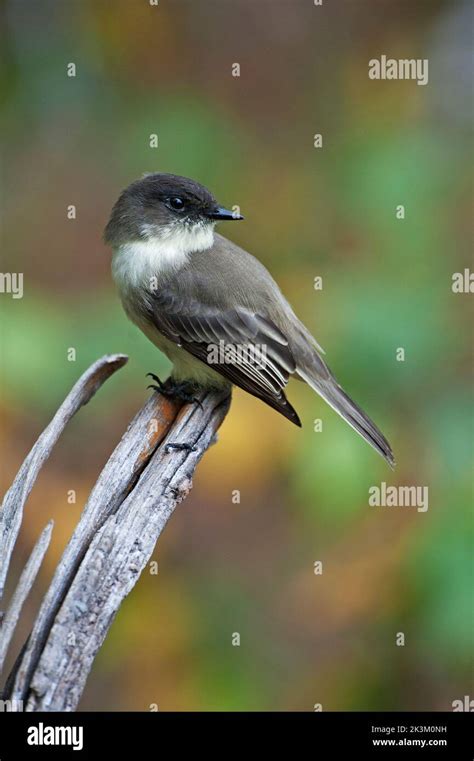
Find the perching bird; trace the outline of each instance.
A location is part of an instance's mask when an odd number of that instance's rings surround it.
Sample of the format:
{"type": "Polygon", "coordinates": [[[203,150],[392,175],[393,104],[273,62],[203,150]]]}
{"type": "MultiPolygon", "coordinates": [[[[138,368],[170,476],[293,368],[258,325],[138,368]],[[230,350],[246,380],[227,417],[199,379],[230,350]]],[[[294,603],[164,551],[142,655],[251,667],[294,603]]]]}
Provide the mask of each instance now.
{"type": "Polygon", "coordinates": [[[173,363],[172,377],[173,393],[189,396],[198,387],[218,387],[236,385],[265,402],[297,425],[301,425],[298,415],[286,398],[284,391],[291,376],[304,381],[314,390],[393,466],[394,460],[390,445],[372,421],[344,392],[321,357],[322,349],[297,317],[266,268],[249,253],[213,231],[217,222],[244,218],[218,205],[209,190],[194,180],[169,174],[153,173],[135,181],[124,190],[114,206],[105,231],[105,240],[113,249],[112,271],[127,315],[173,363]]]}

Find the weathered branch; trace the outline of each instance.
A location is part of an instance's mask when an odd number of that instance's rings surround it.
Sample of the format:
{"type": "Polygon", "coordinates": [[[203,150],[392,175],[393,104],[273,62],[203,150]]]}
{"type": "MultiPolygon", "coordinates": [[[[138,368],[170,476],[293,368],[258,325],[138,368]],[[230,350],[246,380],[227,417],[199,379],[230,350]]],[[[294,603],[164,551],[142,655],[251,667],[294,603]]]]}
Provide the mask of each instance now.
{"type": "Polygon", "coordinates": [[[181,406],[155,393],[134,418],[103,470],[87,502],[78,525],[65,551],[41,606],[29,639],[19,657],[3,697],[22,702],[27,711],[74,710],[78,703],[94,659],[123,600],[133,587],[151,555],[158,537],[176,506],[189,492],[195,467],[212,441],[227,411],[230,399],[227,392],[208,391],[198,395],[199,403],[181,406]],[[170,448],[170,444],[192,444],[192,449],[170,448]]]}
{"type": "Polygon", "coordinates": [[[44,529],[39,538],[33,550],[21,575],[17,586],[11,600],[10,604],[2,621],[2,625],[0,631],[0,675],[1,675],[5,659],[15,628],[20,616],[23,605],[33,585],[46,552],[49,546],[54,521],[50,521],[44,529]]]}
{"type": "Polygon", "coordinates": [[[31,491],[42,466],[49,456],[55,444],[69,421],[80,408],[89,402],[99,388],[111,375],[129,360],[125,355],[110,355],[97,360],[79,379],[33,447],[20,469],[12,485],[5,496],[0,511],[0,601],[3,596],[6,577],[22,519],[24,505],[31,491]]]}

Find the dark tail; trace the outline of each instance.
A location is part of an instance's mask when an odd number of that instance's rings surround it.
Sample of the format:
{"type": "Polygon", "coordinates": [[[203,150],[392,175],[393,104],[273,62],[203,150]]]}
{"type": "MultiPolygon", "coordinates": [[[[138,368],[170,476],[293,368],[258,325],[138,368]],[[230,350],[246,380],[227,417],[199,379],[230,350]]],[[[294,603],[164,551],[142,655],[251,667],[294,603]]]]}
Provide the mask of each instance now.
{"type": "Polygon", "coordinates": [[[391,467],[396,466],[392,450],[389,443],[377,427],[355,402],[347,395],[332,376],[321,378],[305,369],[298,368],[297,372],[304,381],[320,395],[324,398],[327,403],[363,437],[375,450],[381,454],[391,467]]]}

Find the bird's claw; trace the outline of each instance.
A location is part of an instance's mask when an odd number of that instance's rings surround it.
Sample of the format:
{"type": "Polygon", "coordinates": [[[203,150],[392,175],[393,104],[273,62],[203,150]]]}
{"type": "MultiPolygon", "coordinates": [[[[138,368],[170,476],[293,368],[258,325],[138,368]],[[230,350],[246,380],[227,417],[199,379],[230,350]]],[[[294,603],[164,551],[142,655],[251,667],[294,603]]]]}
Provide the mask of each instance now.
{"type": "Polygon", "coordinates": [[[177,451],[181,451],[196,452],[196,446],[191,444],[185,443],[173,443],[171,442],[165,445],[165,453],[167,454],[173,450],[177,451]]]}
{"type": "Polygon", "coordinates": [[[146,374],[146,377],[150,377],[154,380],[156,385],[150,385],[146,387],[148,388],[152,388],[158,391],[162,391],[165,385],[161,380],[156,374],[150,372],[146,374]]]}
{"type": "Polygon", "coordinates": [[[189,403],[194,403],[198,405],[203,410],[203,406],[201,402],[197,397],[188,396],[186,397],[178,397],[189,403]]]}
{"type": "Polygon", "coordinates": [[[203,410],[203,406],[200,400],[191,393],[192,384],[188,383],[185,381],[181,383],[173,383],[172,381],[162,382],[158,376],[153,373],[147,373],[147,377],[150,377],[156,382],[147,386],[147,389],[153,389],[167,398],[172,399],[176,399],[188,403],[197,403],[203,410]]]}

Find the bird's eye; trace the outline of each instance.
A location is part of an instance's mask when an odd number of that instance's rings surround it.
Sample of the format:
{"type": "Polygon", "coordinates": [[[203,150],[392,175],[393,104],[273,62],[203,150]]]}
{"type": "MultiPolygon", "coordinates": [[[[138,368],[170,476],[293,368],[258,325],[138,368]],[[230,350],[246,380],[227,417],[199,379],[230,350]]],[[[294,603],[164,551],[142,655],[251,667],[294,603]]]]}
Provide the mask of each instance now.
{"type": "Polygon", "coordinates": [[[171,197],[169,200],[169,205],[172,209],[176,211],[180,211],[184,209],[185,204],[182,198],[178,197],[171,197]]]}

